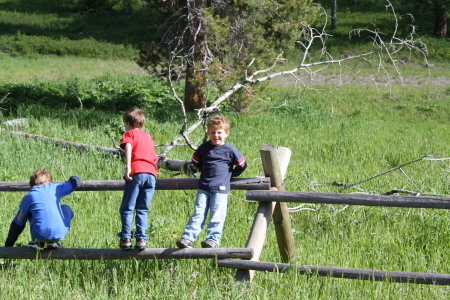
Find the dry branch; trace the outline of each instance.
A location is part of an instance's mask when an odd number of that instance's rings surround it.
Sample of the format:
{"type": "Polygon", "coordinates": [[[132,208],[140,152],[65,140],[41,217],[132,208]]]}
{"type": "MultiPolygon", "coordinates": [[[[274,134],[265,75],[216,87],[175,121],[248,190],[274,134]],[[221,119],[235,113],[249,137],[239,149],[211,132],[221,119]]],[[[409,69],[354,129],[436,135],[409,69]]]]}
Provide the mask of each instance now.
{"type": "MultiPolygon", "coordinates": [[[[396,22],[393,34],[389,37],[378,30],[358,29],[351,31],[349,35],[359,35],[363,31],[369,32],[372,36],[374,50],[357,55],[347,56],[341,59],[334,59],[331,54],[326,51],[326,40],[331,36],[325,32],[326,24],[326,17],[325,20],[325,25],[319,30],[310,26],[309,24],[304,24],[303,30],[305,41],[296,41],[303,49],[301,56],[301,61],[294,69],[277,72],[273,72],[274,67],[281,55],[274,59],[274,64],[270,67],[266,69],[249,72],[250,67],[257,58],[252,60],[245,71],[245,79],[239,82],[234,83],[226,92],[216,98],[216,100],[209,106],[198,110],[198,118],[191,126],[187,126],[186,117],[180,136],[175,138],[172,143],[163,150],[160,155],[165,157],[170,150],[184,139],[191,145],[187,138],[189,134],[197,128],[206,119],[208,115],[219,110],[219,105],[233,95],[242,89],[249,90],[249,86],[270,80],[276,77],[289,75],[295,77],[297,81],[301,81],[296,75],[299,71],[303,71],[307,74],[312,75],[322,70],[313,71],[311,67],[320,66],[325,66],[336,64],[340,66],[346,61],[369,56],[377,54],[379,61],[379,69],[384,71],[387,76],[389,75],[385,67],[385,61],[382,56],[383,52],[387,56],[388,60],[393,64],[397,75],[402,79],[401,73],[398,68],[396,61],[393,55],[405,49],[409,52],[415,50],[421,53],[426,61],[427,46],[419,40],[415,39],[415,27],[407,38],[404,39],[397,37],[398,28],[397,15],[391,3],[387,0],[388,6],[396,22]],[[327,58],[318,62],[306,63],[313,45],[317,41],[322,44],[323,56],[327,58]]],[[[178,102],[181,102],[173,87],[172,89],[173,93],[178,102]]],[[[182,104],[183,115],[185,116],[184,105],[182,104]]],[[[327,14],[322,7],[324,16],[327,14]]],[[[209,53],[204,55],[209,58],[209,53]]]]}
{"type": "Polygon", "coordinates": [[[426,155],[422,157],[405,163],[399,166],[386,171],[375,175],[363,180],[350,184],[346,184],[344,188],[339,191],[340,192],[342,192],[349,188],[361,183],[362,183],[375,178],[386,174],[393,171],[400,169],[405,166],[412,163],[422,160],[429,156],[430,155],[426,155]]]}
{"type": "MultiPolygon", "coordinates": [[[[40,135],[32,134],[19,131],[11,131],[10,133],[14,135],[23,136],[30,138],[48,140],[64,146],[68,145],[73,147],[85,149],[89,148],[93,148],[97,150],[102,151],[107,153],[118,154],[122,151],[121,150],[113,148],[107,147],[96,146],[88,144],[80,143],[73,142],[56,138],[49,137],[40,135]]],[[[7,130],[1,129],[5,132],[7,130]]]]}
{"type": "MultiPolygon", "coordinates": [[[[87,149],[92,148],[110,154],[120,155],[124,152],[120,149],[116,145],[115,148],[98,146],[83,143],[79,143],[45,136],[33,134],[17,131],[10,131],[11,134],[20,136],[24,136],[30,138],[46,140],[51,141],[63,146],[71,146],[77,148],[83,149],[87,149]]],[[[192,176],[196,173],[196,169],[189,160],[183,160],[169,159],[164,156],[160,156],[157,162],[158,168],[163,168],[172,171],[181,171],[187,175],[192,176]]],[[[1,130],[6,131],[5,128],[1,130]]],[[[172,143],[170,146],[173,147],[172,143]]],[[[113,139],[114,146],[115,144],[113,139]]]]}
{"type": "MultiPolygon", "coordinates": [[[[0,100],[0,104],[1,103],[7,98],[10,93],[9,92],[0,100]]],[[[7,109],[5,109],[0,107],[0,109],[5,110],[7,109]]]]}

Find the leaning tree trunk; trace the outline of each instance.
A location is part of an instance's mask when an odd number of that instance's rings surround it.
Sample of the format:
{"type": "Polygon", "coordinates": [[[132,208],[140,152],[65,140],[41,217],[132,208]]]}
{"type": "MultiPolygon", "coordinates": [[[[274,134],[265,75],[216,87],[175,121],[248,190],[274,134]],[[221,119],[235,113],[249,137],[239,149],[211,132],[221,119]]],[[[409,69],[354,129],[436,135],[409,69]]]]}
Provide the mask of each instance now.
{"type": "Polygon", "coordinates": [[[336,22],[337,0],[332,0],[331,3],[331,29],[336,29],[337,27],[336,22]]]}
{"type": "Polygon", "coordinates": [[[206,87],[205,72],[204,72],[207,53],[206,44],[206,35],[205,24],[202,17],[203,9],[205,5],[205,0],[191,0],[194,4],[191,14],[192,18],[190,26],[190,31],[189,44],[191,53],[189,56],[187,64],[186,73],[185,94],[184,103],[186,111],[193,111],[196,109],[204,108],[206,103],[206,87]]]}
{"type": "Polygon", "coordinates": [[[446,5],[442,5],[438,7],[437,7],[435,11],[435,24],[434,33],[436,37],[445,37],[447,36],[448,18],[448,9],[446,5]]]}

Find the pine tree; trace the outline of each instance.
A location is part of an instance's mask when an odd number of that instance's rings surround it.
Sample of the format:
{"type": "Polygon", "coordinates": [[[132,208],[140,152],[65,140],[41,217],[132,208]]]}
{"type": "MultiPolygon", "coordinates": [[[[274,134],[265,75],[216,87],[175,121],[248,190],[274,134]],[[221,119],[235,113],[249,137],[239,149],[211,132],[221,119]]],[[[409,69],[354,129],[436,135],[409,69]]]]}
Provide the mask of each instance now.
{"type": "MultiPolygon", "coordinates": [[[[262,0],[208,1],[204,0],[170,1],[146,0],[168,17],[161,27],[161,41],[145,47],[140,51],[139,65],[149,70],[174,78],[185,76],[185,87],[184,104],[187,111],[205,107],[209,90],[216,87],[220,92],[227,88],[231,82],[236,82],[248,75],[255,68],[261,69],[271,65],[279,53],[291,51],[295,46],[295,41],[305,34],[304,25],[314,21],[318,13],[318,7],[312,4],[312,0],[282,0],[278,1],[262,0]],[[248,67],[253,60],[253,67],[248,67]]],[[[236,94],[229,102],[237,111],[244,105],[247,98],[252,96],[254,91],[248,89],[244,92],[236,94]]]]}

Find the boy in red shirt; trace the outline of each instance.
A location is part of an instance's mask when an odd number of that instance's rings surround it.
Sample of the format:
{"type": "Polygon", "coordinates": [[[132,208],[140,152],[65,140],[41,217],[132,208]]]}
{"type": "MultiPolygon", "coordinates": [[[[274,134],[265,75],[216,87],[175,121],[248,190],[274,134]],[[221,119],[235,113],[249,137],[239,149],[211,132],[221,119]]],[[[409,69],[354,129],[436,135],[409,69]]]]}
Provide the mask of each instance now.
{"type": "Polygon", "coordinates": [[[143,111],[137,108],[132,108],[123,116],[126,132],[123,134],[120,146],[125,152],[126,164],[126,169],[124,174],[125,184],[124,192],[121,205],[119,210],[121,215],[122,231],[118,233],[120,240],[120,248],[127,250],[131,249],[132,225],[134,211],[136,211],[135,220],[136,230],[134,234],[136,240],[135,249],[146,249],[146,242],[148,238],[146,231],[148,227],[148,215],[149,207],[155,188],[157,172],[157,167],[156,163],[158,158],[154,149],[154,144],[152,138],[146,133],[142,129],[145,122],[145,115],[143,111]]]}

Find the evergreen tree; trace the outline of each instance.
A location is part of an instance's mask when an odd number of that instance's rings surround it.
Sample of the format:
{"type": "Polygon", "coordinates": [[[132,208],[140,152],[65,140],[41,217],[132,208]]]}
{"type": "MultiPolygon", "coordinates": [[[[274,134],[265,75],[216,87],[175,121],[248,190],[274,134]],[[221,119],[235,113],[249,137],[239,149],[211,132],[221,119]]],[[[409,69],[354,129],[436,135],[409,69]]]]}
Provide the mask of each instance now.
{"type": "MultiPolygon", "coordinates": [[[[256,69],[261,69],[273,64],[278,53],[291,51],[295,46],[295,41],[305,34],[304,24],[313,22],[318,14],[318,7],[312,4],[312,0],[282,0],[278,1],[262,0],[198,0],[176,1],[147,0],[152,7],[161,11],[165,20],[161,27],[160,41],[142,48],[138,62],[139,65],[149,70],[177,79],[184,73],[186,82],[185,87],[184,103],[187,111],[205,107],[209,89],[212,84],[221,91],[225,90],[233,83],[240,80],[256,69]],[[248,67],[253,60],[252,67],[248,67]]],[[[228,102],[236,109],[240,109],[247,97],[251,97],[254,91],[248,90],[237,94],[228,102]]]]}

